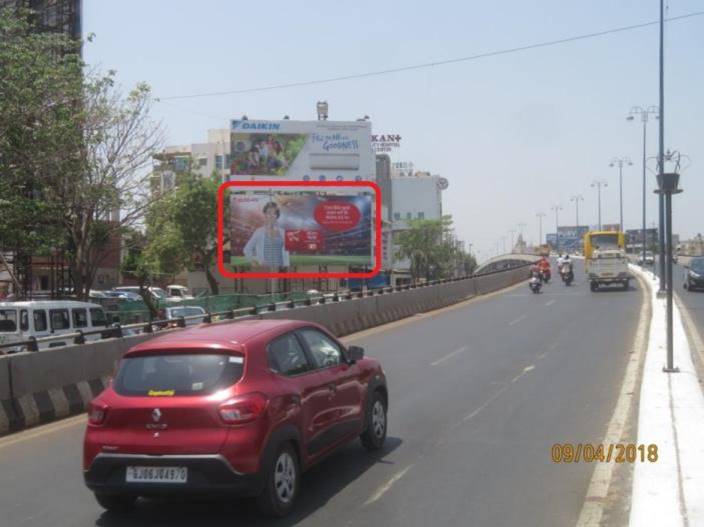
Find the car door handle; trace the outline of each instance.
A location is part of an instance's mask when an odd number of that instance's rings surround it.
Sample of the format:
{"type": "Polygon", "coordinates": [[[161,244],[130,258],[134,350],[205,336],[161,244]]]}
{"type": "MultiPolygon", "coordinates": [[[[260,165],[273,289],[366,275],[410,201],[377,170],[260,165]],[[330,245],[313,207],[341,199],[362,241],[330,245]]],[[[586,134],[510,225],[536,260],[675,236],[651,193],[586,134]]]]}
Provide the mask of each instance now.
{"type": "Polygon", "coordinates": [[[328,388],[331,393],[336,393],[337,389],[337,388],[336,384],[332,384],[332,383],[328,385],[328,388]]]}

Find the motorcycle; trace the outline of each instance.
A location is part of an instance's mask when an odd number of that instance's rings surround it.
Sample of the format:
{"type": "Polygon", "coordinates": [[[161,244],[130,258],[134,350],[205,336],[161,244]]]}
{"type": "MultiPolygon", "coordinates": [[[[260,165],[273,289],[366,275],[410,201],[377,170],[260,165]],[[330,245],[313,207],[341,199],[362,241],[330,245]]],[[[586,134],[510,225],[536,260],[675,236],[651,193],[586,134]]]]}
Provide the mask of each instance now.
{"type": "Polygon", "coordinates": [[[571,264],[564,264],[560,270],[561,277],[566,286],[570,286],[574,279],[574,275],[573,270],[571,264]]]}
{"type": "Polygon", "coordinates": [[[536,294],[541,292],[540,291],[542,286],[541,276],[540,278],[540,273],[534,273],[531,277],[529,283],[529,288],[530,288],[532,292],[536,294]]]}

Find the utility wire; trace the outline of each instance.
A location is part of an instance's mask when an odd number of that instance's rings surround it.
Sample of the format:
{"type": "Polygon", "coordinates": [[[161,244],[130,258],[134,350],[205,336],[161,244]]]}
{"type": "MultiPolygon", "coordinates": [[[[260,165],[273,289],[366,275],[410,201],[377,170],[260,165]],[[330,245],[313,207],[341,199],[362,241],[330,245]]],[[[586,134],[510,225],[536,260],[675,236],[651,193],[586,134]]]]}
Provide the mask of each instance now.
{"type": "MultiPolygon", "coordinates": [[[[161,97],[157,100],[162,101],[242,94],[306,86],[379,76],[395,73],[428,68],[463,62],[467,62],[485,58],[515,53],[535,49],[553,46],[642,28],[659,24],[659,20],[644,23],[620,27],[566,38],[488,52],[457,58],[368,72],[320,79],[279,84],[267,86],[233,90],[161,97]]],[[[675,21],[704,15],[704,10],[664,19],[668,21],[675,21]]]]}

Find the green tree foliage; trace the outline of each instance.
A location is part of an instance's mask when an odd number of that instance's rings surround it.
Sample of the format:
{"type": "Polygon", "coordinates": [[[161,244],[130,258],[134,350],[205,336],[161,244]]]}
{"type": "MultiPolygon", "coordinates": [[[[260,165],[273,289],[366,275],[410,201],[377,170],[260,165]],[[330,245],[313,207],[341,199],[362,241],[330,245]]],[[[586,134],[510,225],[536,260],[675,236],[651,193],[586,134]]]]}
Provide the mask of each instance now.
{"type": "MultiPolygon", "coordinates": [[[[150,241],[150,248],[156,243],[164,246],[158,252],[165,255],[174,252],[170,257],[182,263],[185,268],[192,269],[202,268],[205,273],[212,293],[219,294],[218,283],[213,273],[217,252],[217,194],[219,186],[219,177],[215,174],[209,177],[203,177],[194,173],[193,167],[178,176],[176,189],[152,207],[148,216],[148,230],[157,230],[165,235],[150,241]]],[[[224,241],[227,242],[229,228],[224,228],[224,241]]]]}
{"type": "Polygon", "coordinates": [[[80,148],[81,132],[74,118],[82,96],[82,67],[77,44],[60,35],[34,32],[28,18],[29,11],[4,9],[0,13],[0,193],[0,245],[7,250],[21,250],[26,254],[41,254],[56,246],[62,246],[65,240],[65,233],[56,219],[61,216],[62,206],[55,198],[57,185],[64,175],[81,171],[83,164],[80,148]]]}
{"type": "Polygon", "coordinates": [[[26,12],[8,8],[0,10],[0,175],[0,195],[5,206],[0,208],[0,247],[6,250],[20,250],[27,254],[40,254],[52,247],[65,248],[77,294],[87,296],[110,240],[127,228],[142,221],[146,210],[155,197],[150,191],[149,181],[152,156],[162,145],[162,129],[149,118],[152,101],[149,87],[141,83],[124,95],[116,86],[114,70],[104,74],[87,70],[78,53],[80,44],[63,35],[33,31],[26,12]]]}
{"type": "Polygon", "coordinates": [[[396,241],[399,248],[396,258],[410,259],[410,270],[414,281],[420,278],[433,279],[453,277],[455,273],[470,274],[476,265],[473,257],[463,252],[457,245],[452,235],[452,219],[449,215],[439,219],[417,219],[408,221],[408,228],[399,234],[396,241]]]}

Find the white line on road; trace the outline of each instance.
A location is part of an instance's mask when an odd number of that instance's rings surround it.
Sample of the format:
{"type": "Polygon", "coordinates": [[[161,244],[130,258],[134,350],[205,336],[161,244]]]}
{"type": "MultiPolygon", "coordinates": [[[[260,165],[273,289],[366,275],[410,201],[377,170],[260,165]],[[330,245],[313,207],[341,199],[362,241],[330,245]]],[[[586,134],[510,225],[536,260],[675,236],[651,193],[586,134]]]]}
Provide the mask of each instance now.
{"type": "Polygon", "coordinates": [[[524,368],[523,373],[527,373],[536,368],[535,367],[534,365],[533,365],[531,365],[524,368]]]}
{"type": "Polygon", "coordinates": [[[387,482],[378,489],[364,504],[365,507],[377,501],[399,480],[411,469],[413,465],[410,465],[396,474],[387,482]]]}
{"type": "Polygon", "coordinates": [[[545,305],[547,306],[550,306],[554,304],[557,301],[554,299],[549,300],[545,305]]]}
{"type": "Polygon", "coordinates": [[[437,360],[432,363],[431,362],[431,366],[435,366],[446,360],[467,350],[467,346],[464,346],[460,348],[437,360]]]}
{"type": "Polygon", "coordinates": [[[522,315],[518,318],[509,323],[509,326],[512,326],[518,323],[527,318],[527,315],[523,314],[525,315],[522,315]]]}
{"type": "Polygon", "coordinates": [[[544,358],[548,353],[549,352],[546,352],[539,354],[537,357],[539,360],[544,358]]]}

